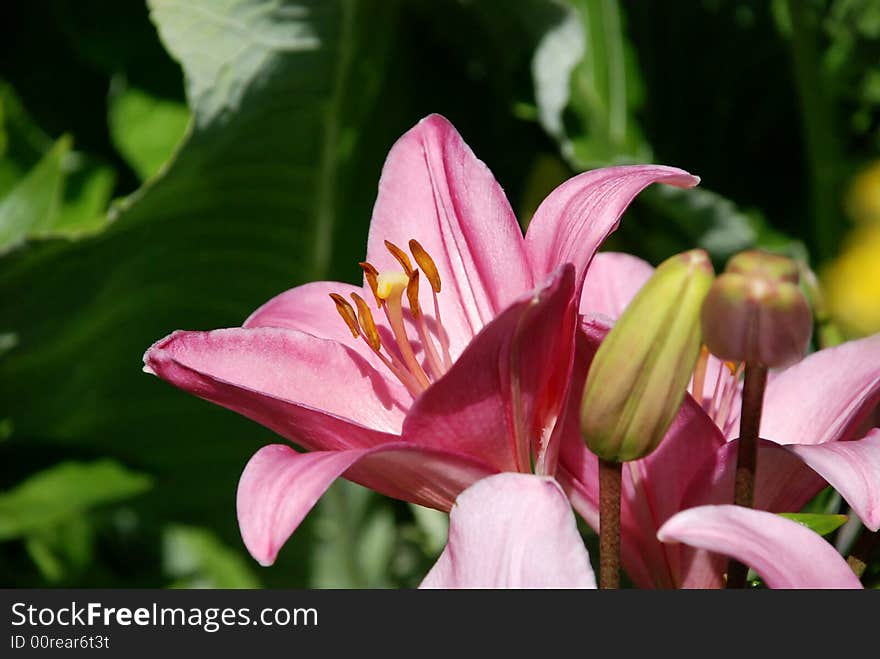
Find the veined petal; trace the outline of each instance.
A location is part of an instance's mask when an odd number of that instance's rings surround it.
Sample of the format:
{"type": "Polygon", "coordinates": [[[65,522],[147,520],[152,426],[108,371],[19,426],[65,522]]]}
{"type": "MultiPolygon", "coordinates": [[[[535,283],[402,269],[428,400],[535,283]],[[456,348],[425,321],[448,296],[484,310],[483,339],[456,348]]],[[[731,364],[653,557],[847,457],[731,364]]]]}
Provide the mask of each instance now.
{"type": "Polygon", "coordinates": [[[505,473],[483,479],[463,492],[458,498],[450,514],[449,541],[437,562],[422,582],[420,588],[596,588],[595,577],[568,500],[557,483],[550,478],[524,474],[505,473]]]}
{"type": "Polygon", "coordinates": [[[768,382],[761,425],[761,436],[781,444],[820,444],[833,441],[851,439],[859,432],[861,425],[880,403],[880,334],[813,353],[797,364],[773,377],[768,382]]]}
{"type": "MultiPolygon", "coordinates": [[[[367,259],[379,270],[400,268],[383,243],[387,240],[405,249],[410,239],[416,239],[435,261],[442,283],[442,290],[438,297],[443,323],[449,335],[453,357],[457,356],[479,330],[522,293],[531,289],[534,284],[524,249],[521,231],[503,191],[485,164],[479,161],[452,125],[440,115],[429,115],[401,137],[392,148],[384,165],[369,232],[367,259]]],[[[428,286],[421,290],[422,308],[432,309],[434,304],[428,286]]]]}
{"type": "Polygon", "coordinates": [[[880,530],[880,429],[875,428],[860,440],[828,442],[820,445],[788,445],[784,447],[795,454],[836,489],[858,515],[864,525],[872,531],[880,530]]]}
{"type": "Polygon", "coordinates": [[[475,338],[448,372],[417,399],[404,422],[403,438],[421,446],[430,446],[473,457],[501,471],[530,471],[530,442],[543,437],[552,427],[563,403],[571,366],[574,331],[573,271],[569,265],[558,270],[547,284],[528,297],[517,301],[495,319],[475,338]]]}
{"type": "Polygon", "coordinates": [[[597,252],[587,271],[580,300],[579,314],[602,314],[613,320],[617,319],[638,291],[651,276],[654,269],[647,261],[629,254],[613,252],[597,252]]]}
{"type": "Polygon", "coordinates": [[[692,507],[668,519],[656,536],[663,542],[678,542],[730,556],[754,569],[770,588],[784,589],[807,588],[835,588],[860,589],[861,584],[843,558],[819,535],[795,522],[767,512],[730,505],[692,507]]]}
{"type": "Polygon", "coordinates": [[[234,328],[203,332],[176,332],[154,344],[144,356],[145,364],[154,374],[180,388],[249,417],[310,450],[335,449],[370,446],[394,439],[399,432],[411,398],[396,381],[392,381],[346,346],[294,330],[275,328],[234,328]]]}
{"type": "Polygon", "coordinates": [[[458,457],[397,442],[369,449],[299,453],[285,445],[271,445],[261,448],[249,461],[240,479],[237,496],[237,511],[242,538],[251,555],[263,565],[271,565],[283,545],[334,480],[342,475],[390,496],[425,505],[448,509],[458,494],[472,483],[493,472],[481,465],[458,457]]]}
{"type": "Polygon", "coordinates": [[[529,224],[525,242],[527,254],[536,277],[550,272],[560,263],[568,262],[575,265],[578,293],[596,251],[608,235],[616,229],[623,213],[637,194],[652,183],[662,183],[684,188],[694,187],[700,179],[678,168],[656,165],[612,166],[594,170],[576,176],[557,187],[540,205],[529,224]]]}

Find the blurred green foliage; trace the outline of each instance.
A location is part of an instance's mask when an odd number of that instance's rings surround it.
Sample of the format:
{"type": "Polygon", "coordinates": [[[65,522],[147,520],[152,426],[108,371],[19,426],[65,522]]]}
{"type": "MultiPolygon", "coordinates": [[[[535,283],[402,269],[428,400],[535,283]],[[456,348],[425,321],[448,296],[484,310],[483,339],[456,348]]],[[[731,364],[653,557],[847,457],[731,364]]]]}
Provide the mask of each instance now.
{"type": "Polygon", "coordinates": [[[445,516],[377,496],[347,482],[335,485],[268,571],[258,568],[243,551],[233,514],[236,480],[252,451],[273,439],[269,431],[140,373],[141,356],[150,343],[177,328],[200,329],[237,325],[262,302],[286,288],[315,279],[356,280],[383,157],[397,137],[428,112],[446,114],[500,180],[525,226],[540,198],[576,171],[611,163],[649,161],[678,165],[703,176],[697,191],[649,190],[635,205],[609,245],[657,261],[699,244],[720,264],[733,252],[752,245],[772,246],[818,264],[834,256],[847,225],[841,207],[846,179],[880,150],[880,13],[872,0],[703,0],[687,3],[587,0],[155,0],[146,2],[37,0],[0,6],[0,405],[0,585],[273,587],[414,586],[445,541],[445,516]]]}

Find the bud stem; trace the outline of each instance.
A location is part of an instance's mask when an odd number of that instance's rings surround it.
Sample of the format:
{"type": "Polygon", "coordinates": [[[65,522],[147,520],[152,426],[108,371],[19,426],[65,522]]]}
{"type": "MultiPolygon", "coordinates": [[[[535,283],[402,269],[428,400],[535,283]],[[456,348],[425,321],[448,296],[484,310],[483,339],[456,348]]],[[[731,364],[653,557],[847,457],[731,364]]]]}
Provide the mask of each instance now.
{"type": "Polygon", "coordinates": [[[600,539],[600,566],[599,585],[601,589],[618,589],[620,585],[620,519],[621,495],[622,463],[599,459],[600,539]]]}
{"type": "MultiPolygon", "coordinates": [[[[767,366],[756,362],[746,362],[740,421],[740,433],[737,456],[734,497],[734,504],[751,508],[754,502],[754,488],[759,434],[764,395],[767,378],[767,366]]],[[[738,561],[730,560],[728,567],[727,588],[745,588],[748,568],[738,561]]]]}

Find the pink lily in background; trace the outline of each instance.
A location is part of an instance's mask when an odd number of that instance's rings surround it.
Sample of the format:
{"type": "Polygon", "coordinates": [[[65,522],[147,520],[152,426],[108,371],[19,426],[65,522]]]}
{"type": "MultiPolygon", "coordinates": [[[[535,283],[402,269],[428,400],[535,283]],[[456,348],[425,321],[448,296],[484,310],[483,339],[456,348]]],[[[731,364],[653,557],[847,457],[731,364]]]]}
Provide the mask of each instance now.
{"type": "MultiPolygon", "coordinates": [[[[836,488],[869,530],[880,528],[880,429],[866,430],[865,425],[880,401],[880,334],[814,353],[794,366],[770,375],[765,396],[757,474],[755,508],[772,512],[797,512],[828,483],[836,488]]],[[[706,552],[657,542],[657,533],[668,519],[680,511],[705,504],[724,504],[732,502],[740,397],[739,370],[706,354],[698,364],[689,396],[659,449],[645,459],[627,463],[623,470],[622,559],[628,575],[639,587],[715,587],[721,585],[726,561],[706,552]]],[[[612,323],[652,272],[650,264],[628,255],[606,253],[598,255],[587,276],[580,311],[585,314],[577,346],[570,403],[566,409],[558,479],[568,493],[575,508],[595,530],[598,526],[597,458],[584,448],[576,418],[582,386],[593,354],[612,323]]]]}
{"type": "MultiPolygon", "coordinates": [[[[448,544],[421,584],[420,588],[596,588],[595,577],[566,494],[552,478],[523,474],[499,474],[481,480],[461,493],[451,511],[448,544]]],[[[754,568],[769,588],[862,588],[861,584],[842,557],[820,536],[797,523],[770,513],[727,505],[693,508],[674,515],[659,530],[659,538],[675,547],[682,543],[730,555],[754,568]]]]}
{"type": "Polygon", "coordinates": [[[363,287],[335,282],[315,282],[286,291],[261,307],[241,327],[204,332],[176,332],[154,344],[144,356],[146,370],[184,390],[250,417],[310,452],[301,454],[285,444],[266,445],[253,456],[242,474],[236,501],[244,544],[261,564],[272,564],[280,548],[332,481],[342,476],[393,497],[448,511],[459,492],[479,479],[498,472],[531,472],[533,460],[539,473],[555,474],[560,437],[553,430],[568,393],[583,283],[599,244],[615,229],[625,208],[642,189],[655,182],[691,188],[699,179],[677,168],[649,165],[606,168],[575,176],[551,193],[536,211],[525,238],[500,186],[447,120],[432,114],[396,141],[385,163],[369,232],[363,287]]]}

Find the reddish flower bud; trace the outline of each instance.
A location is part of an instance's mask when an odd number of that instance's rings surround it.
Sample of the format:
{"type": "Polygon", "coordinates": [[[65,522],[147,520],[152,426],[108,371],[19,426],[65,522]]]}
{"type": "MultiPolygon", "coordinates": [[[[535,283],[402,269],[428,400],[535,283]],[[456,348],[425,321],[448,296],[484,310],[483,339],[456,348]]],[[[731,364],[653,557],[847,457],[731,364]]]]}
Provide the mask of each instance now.
{"type": "Polygon", "coordinates": [[[798,284],[798,267],[793,261],[780,256],[751,251],[733,257],[726,268],[726,272],[716,279],[703,305],[701,317],[705,343],[715,355],[724,360],[760,363],[769,367],[786,366],[800,359],[806,351],[812,331],[812,318],[809,305],[798,284]]]}

